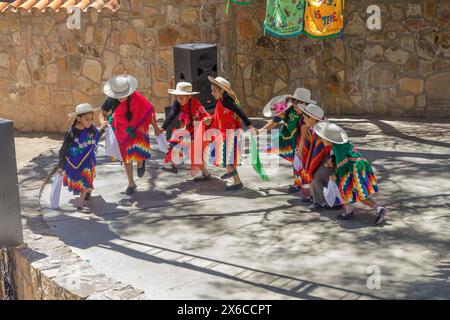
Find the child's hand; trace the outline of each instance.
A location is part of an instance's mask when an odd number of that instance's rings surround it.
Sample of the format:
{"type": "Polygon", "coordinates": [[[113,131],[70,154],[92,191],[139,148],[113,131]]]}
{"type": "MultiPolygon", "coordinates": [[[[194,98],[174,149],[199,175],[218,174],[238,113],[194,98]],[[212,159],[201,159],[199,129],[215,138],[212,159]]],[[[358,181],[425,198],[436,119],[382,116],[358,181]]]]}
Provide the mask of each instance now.
{"type": "Polygon", "coordinates": [[[102,121],[101,128],[102,129],[106,129],[108,127],[109,123],[108,121],[104,121],[103,123],[102,121]]]}
{"type": "Polygon", "coordinates": [[[157,136],[161,135],[164,131],[165,130],[160,129],[162,128],[156,127],[154,128],[155,132],[156,137],[157,136]]]}
{"type": "Polygon", "coordinates": [[[337,179],[336,175],[331,175],[330,177],[330,181],[331,180],[335,182],[337,179]]]}
{"type": "Polygon", "coordinates": [[[212,118],[204,118],[203,121],[205,124],[205,125],[209,126],[211,124],[212,120],[212,118]]]}
{"type": "Polygon", "coordinates": [[[333,162],[331,158],[330,158],[326,160],[324,164],[324,166],[328,168],[332,168],[333,166],[333,162]]]}

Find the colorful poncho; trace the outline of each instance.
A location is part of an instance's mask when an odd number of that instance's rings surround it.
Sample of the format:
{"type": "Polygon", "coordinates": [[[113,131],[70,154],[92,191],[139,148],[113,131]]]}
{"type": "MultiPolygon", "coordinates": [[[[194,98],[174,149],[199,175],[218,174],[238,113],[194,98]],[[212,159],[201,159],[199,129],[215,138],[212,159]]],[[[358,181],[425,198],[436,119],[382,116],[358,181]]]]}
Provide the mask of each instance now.
{"type": "Polygon", "coordinates": [[[235,167],[239,165],[240,161],[240,147],[239,143],[241,139],[242,128],[242,124],[237,114],[223,106],[222,100],[218,100],[216,106],[211,129],[216,129],[220,132],[220,137],[212,137],[209,147],[210,152],[207,153],[209,157],[208,162],[220,167],[224,167],[231,166],[235,167]]]}
{"type": "Polygon", "coordinates": [[[314,173],[325,158],[329,156],[331,150],[331,146],[326,147],[321,140],[317,134],[311,128],[306,130],[305,140],[302,152],[303,157],[302,162],[301,176],[303,184],[308,184],[312,182],[314,173]]]}
{"type": "Polygon", "coordinates": [[[150,158],[150,149],[149,126],[154,115],[154,108],[147,99],[138,92],[135,92],[129,97],[130,101],[130,109],[132,116],[131,121],[128,121],[126,117],[127,111],[127,98],[114,110],[112,126],[118,141],[123,160],[126,164],[132,161],[141,161],[150,158]]]}
{"type": "Polygon", "coordinates": [[[67,189],[75,195],[79,195],[83,189],[93,189],[93,183],[95,174],[96,156],[97,146],[100,138],[100,134],[96,128],[92,126],[93,127],[84,129],[74,141],[67,149],[66,163],[64,167],[63,185],[69,188],[67,189]]]}
{"type": "Polygon", "coordinates": [[[294,161],[295,152],[301,135],[301,127],[303,120],[303,115],[296,112],[294,108],[291,108],[287,110],[285,115],[283,119],[283,125],[281,131],[279,131],[278,140],[278,148],[272,145],[268,147],[268,152],[278,154],[282,158],[287,160],[290,162],[294,161]]]}
{"type": "Polygon", "coordinates": [[[333,144],[333,150],[336,160],[336,173],[338,186],[345,204],[351,204],[366,199],[378,191],[378,184],[372,168],[369,163],[357,150],[351,143],[348,142],[344,144],[333,144]]]}
{"type": "MultiPolygon", "coordinates": [[[[204,108],[200,102],[196,98],[191,98],[189,102],[181,106],[181,110],[179,115],[179,119],[182,123],[183,128],[189,132],[190,136],[190,141],[184,142],[189,144],[186,151],[190,156],[192,173],[194,176],[197,170],[198,166],[195,166],[193,154],[194,150],[194,129],[202,130],[198,132],[201,148],[197,151],[201,153],[196,159],[199,157],[203,157],[203,152],[206,144],[203,140],[203,136],[204,128],[195,128],[194,126],[196,121],[201,126],[202,124],[202,120],[207,117],[211,116],[204,108]]],[[[165,158],[165,162],[173,162],[172,155],[175,146],[181,143],[179,139],[174,138],[169,140],[170,144],[169,150],[165,158]]],[[[184,157],[182,151],[179,156],[184,157]]],[[[201,166],[202,162],[199,163],[201,166]]]]}

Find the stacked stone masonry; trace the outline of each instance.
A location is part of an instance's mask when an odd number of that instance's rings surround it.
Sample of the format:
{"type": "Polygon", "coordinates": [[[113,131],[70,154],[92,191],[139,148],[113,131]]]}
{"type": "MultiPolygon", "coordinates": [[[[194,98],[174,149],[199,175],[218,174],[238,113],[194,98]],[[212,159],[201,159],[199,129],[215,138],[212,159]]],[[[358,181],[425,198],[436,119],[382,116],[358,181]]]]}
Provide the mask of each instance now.
{"type": "Polygon", "coordinates": [[[343,38],[319,40],[303,36],[290,39],[277,39],[264,34],[262,27],[265,11],[264,1],[255,1],[249,6],[232,6],[228,15],[225,14],[226,0],[121,0],[117,11],[88,9],[81,13],[81,30],[69,30],[66,26],[67,14],[65,10],[40,12],[7,11],[0,14],[0,117],[13,119],[17,129],[24,131],[48,131],[61,132],[67,129],[67,114],[80,102],[90,102],[98,106],[105,100],[101,89],[105,80],[125,70],[139,78],[141,92],[146,95],[159,113],[171,102],[167,94],[173,74],[173,62],[172,47],[177,44],[201,42],[219,44],[219,73],[231,80],[243,103],[243,109],[253,116],[261,116],[261,110],[271,96],[294,91],[297,86],[307,87],[329,114],[369,115],[411,117],[450,117],[450,92],[447,88],[450,81],[450,0],[422,0],[394,2],[387,0],[347,0],[345,11],[346,26],[343,38]],[[379,5],[382,12],[382,31],[369,31],[366,25],[368,5],[379,5]]]}

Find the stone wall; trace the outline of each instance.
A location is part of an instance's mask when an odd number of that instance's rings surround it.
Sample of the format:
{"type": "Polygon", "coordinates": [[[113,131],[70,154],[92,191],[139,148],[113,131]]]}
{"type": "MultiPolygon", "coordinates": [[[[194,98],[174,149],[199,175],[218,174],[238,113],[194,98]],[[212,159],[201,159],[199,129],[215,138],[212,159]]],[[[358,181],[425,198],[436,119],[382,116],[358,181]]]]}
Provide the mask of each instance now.
{"type": "Polygon", "coordinates": [[[169,101],[167,92],[173,72],[172,45],[195,42],[219,43],[219,73],[230,79],[243,102],[243,108],[251,115],[260,117],[262,108],[272,95],[294,91],[297,86],[304,86],[312,90],[314,97],[331,114],[372,114],[384,116],[421,117],[450,117],[450,92],[445,88],[450,79],[450,0],[422,0],[394,2],[387,0],[347,0],[345,12],[346,23],[344,39],[317,40],[302,36],[286,40],[265,36],[262,29],[265,7],[263,0],[254,0],[251,6],[232,6],[229,15],[225,16],[225,0],[122,0],[120,9],[114,13],[104,9],[101,13],[91,10],[82,14],[82,30],[68,30],[65,25],[67,14],[63,11],[56,13],[19,13],[9,12],[0,14],[0,92],[0,117],[13,119],[17,128],[24,131],[64,131],[67,127],[66,115],[79,103],[87,101],[99,106],[104,99],[101,90],[103,82],[114,74],[127,70],[140,80],[140,89],[161,113],[169,101]],[[366,7],[377,3],[382,9],[382,31],[369,31],[366,26],[366,7]]]}
{"type": "Polygon", "coordinates": [[[245,98],[246,104],[254,108],[253,114],[260,114],[261,107],[273,95],[294,91],[297,86],[305,86],[313,91],[313,97],[331,114],[369,114],[385,116],[450,118],[450,92],[447,88],[450,80],[450,0],[440,0],[392,1],[388,0],[347,0],[345,11],[345,33],[342,39],[324,40],[315,40],[303,35],[286,41],[264,35],[261,24],[264,18],[264,10],[259,1],[254,1],[254,5],[233,10],[232,15],[236,41],[231,51],[236,53],[231,59],[234,84],[238,86],[240,96],[245,98]],[[368,5],[380,5],[382,12],[382,31],[369,31],[366,25],[368,5]]]}
{"type": "Polygon", "coordinates": [[[75,104],[89,102],[99,106],[104,100],[102,84],[113,75],[125,71],[138,77],[140,91],[149,98],[160,113],[169,103],[167,92],[173,73],[172,47],[176,44],[198,42],[217,43],[221,26],[225,8],[221,1],[177,0],[122,0],[120,9],[115,12],[105,9],[99,13],[93,9],[83,12],[81,18],[81,30],[69,30],[66,26],[67,14],[64,9],[57,12],[10,12],[0,13],[0,93],[0,117],[13,119],[17,129],[25,131],[66,131],[68,126],[67,114],[73,111],[75,104]],[[224,9],[218,10],[217,3],[224,9]],[[199,2],[204,2],[204,6],[199,6],[199,2]]]}

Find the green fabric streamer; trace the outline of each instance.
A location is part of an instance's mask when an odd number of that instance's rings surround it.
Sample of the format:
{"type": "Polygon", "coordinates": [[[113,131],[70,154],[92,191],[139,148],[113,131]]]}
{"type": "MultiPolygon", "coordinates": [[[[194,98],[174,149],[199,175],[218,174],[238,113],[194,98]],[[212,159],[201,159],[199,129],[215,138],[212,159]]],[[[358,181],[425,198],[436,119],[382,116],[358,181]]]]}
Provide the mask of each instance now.
{"type": "Polygon", "coordinates": [[[227,2],[226,11],[226,15],[228,15],[230,6],[230,1],[232,0],[228,0],[227,2]]]}
{"type": "Polygon", "coordinates": [[[255,139],[251,133],[250,138],[250,149],[252,165],[254,169],[262,180],[266,182],[270,181],[262,165],[257,146],[255,139]]]}

